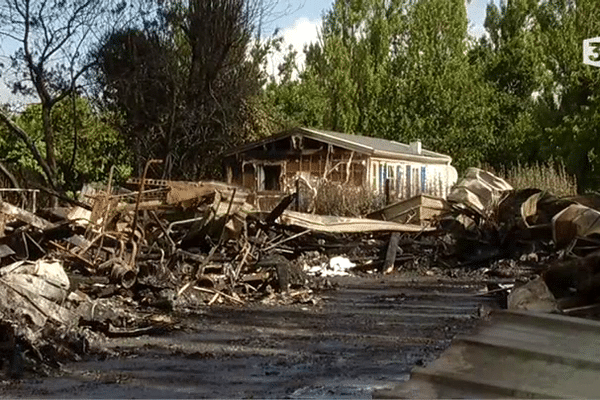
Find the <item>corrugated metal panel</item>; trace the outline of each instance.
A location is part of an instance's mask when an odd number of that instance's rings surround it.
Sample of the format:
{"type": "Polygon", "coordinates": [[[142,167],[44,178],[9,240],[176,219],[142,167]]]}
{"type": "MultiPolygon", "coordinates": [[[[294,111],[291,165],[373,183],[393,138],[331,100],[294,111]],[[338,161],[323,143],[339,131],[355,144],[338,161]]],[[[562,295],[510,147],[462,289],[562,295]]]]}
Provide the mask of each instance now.
{"type": "Polygon", "coordinates": [[[559,315],[524,312],[497,311],[493,313],[490,320],[482,324],[474,334],[457,338],[441,357],[425,368],[416,368],[412,373],[411,379],[391,390],[379,391],[374,394],[376,398],[597,398],[600,391],[600,322],[559,315]]]}
{"type": "Polygon", "coordinates": [[[329,216],[310,214],[291,211],[287,210],[277,219],[280,224],[299,227],[319,232],[344,233],[376,232],[380,231],[389,232],[427,232],[435,230],[434,228],[410,224],[403,224],[395,222],[387,221],[374,220],[366,218],[356,218],[329,216]]]}

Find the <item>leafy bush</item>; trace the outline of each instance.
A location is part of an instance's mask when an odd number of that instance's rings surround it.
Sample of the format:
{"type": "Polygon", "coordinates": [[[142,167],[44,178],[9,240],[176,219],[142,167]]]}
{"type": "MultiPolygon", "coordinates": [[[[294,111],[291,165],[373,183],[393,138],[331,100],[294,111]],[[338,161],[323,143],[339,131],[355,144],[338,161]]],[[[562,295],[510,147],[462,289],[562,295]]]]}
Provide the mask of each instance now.
{"type": "MultiPolygon", "coordinates": [[[[73,106],[70,98],[57,104],[52,113],[52,117],[55,136],[54,149],[56,153],[58,184],[68,191],[76,191],[85,183],[107,180],[111,165],[115,166],[114,179],[121,182],[131,174],[131,153],[119,132],[112,127],[117,116],[108,114],[98,115],[86,99],[78,98],[76,102],[76,125],[73,127],[73,106]]],[[[26,181],[34,180],[36,175],[41,176],[41,169],[25,144],[7,132],[3,124],[0,128],[0,159],[19,173],[26,181]]],[[[26,131],[44,158],[46,149],[44,140],[41,107],[38,103],[27,107],[14,121],[26,131]]]]}

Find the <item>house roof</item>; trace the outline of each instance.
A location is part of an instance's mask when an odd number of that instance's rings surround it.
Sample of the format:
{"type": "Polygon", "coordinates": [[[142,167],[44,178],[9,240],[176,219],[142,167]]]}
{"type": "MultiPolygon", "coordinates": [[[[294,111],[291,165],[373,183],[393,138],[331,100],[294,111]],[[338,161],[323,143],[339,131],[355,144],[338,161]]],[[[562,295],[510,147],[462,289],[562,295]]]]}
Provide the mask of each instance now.
{"type": "Polygon", "coordinates": [[[408,159],[419,161],[442,163],[449,164],[452,157],[424,149],[422,149],[420,154],[415,153],[409,145],[395,141],[355,134],[350,134],[306,128],[295,128],[256,142],[251,143],[234,148],[226,152],[226,156],[242,153],[289,136],[296,135],[300,135],[351,150],[377,157],[400,159],[408,159]]]}

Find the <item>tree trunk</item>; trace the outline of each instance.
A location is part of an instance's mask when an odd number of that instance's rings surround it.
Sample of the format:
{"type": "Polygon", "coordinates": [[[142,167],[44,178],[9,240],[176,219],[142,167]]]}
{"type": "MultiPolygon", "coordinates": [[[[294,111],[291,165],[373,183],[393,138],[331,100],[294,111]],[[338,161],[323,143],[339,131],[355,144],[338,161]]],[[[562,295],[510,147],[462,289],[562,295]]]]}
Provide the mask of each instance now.
{"type": "MultiPolygon", "coordinates": [[[[51,118],[51,103],[42,102],[42,115],[44,134],[46,149],[46,159],[53,181],[56,182],[56,161],[54,143],[54,133],[51,118]]],[[[56,208],[58,205],[58,198],[54,195],[51,199],[51,207],[56,208]]],[[[57,188],[58,190],[62,192],[62,188],[57,188]]]]}
{"type": "Polygon", "coordinates": [[[51,106],[44,101],[42,104],[42,118],[43,122],[44,136],[46,148],[46,161],[47,163],[53,178],[56,176],[56,161],[54,145],[54,135],[52,123],[51,118],[51,106]]]}
{"type": "Polygon", "coordinates": [[[35,144],[30,138],[27,133],[14,123],[9,116],[0,110],[0,120],[2,120],[8,128],[10,132],[17,136],[21,140],[25,143],[44,172],[49,186],[53,189],[55,188],[55,180],[54,182],[55,173],[53,173],[49,166],[43,158],[37,148],[35,144]]]}

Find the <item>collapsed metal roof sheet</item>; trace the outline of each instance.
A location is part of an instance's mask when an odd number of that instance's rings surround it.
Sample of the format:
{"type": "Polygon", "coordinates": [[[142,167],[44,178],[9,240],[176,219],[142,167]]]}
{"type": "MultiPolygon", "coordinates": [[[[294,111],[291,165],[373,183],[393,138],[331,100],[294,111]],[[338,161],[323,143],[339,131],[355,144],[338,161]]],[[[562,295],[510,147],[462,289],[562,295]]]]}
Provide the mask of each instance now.
{"type": "Polygon", "coordinates": [[[285,225],[301,227],[307,229],[318,232],[341,233],[345,233],[378,232],[382,231],[395,232],[408,232],[417,233],[434,231],[436,229],[429,227],[424,227],[419,225],[405,224],[389,221],[383,221],[364,218],[357,218],[317,215],[291,211],[286,211],[279,217],[279,223],[285,225]]]}
{"type": "Polygon", "coordinates": [[[417,367],[412,371],[410,380],[390,389],[377,390],[372,398],[588,398],[597,398],[600,390],[600,367],[599,358],[600,322],[567,316],[530,311],[505,311],[495,310],[488,321],[483,321],[472,334],[456,338],[450,347],[436,360],[425,367],[417,367]]]}

